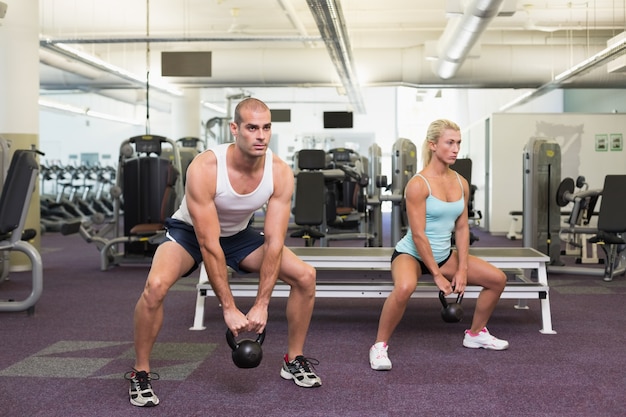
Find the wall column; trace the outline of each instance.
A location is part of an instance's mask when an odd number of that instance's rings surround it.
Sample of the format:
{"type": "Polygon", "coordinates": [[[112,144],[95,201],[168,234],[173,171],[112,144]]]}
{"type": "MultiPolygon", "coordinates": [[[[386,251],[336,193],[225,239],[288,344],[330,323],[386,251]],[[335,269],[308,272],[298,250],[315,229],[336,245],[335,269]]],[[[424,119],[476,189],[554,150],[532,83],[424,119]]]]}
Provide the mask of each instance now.
{"type": "MultiPolygon", "coordinates": [[[[15,149],[37,149],[39,145],[39,107],[38,103],[39,93],[39,0],[5,1],[8,5],[6,16],[0,23],[0,135],[9,143],[8,162],[15,149]]],[[[38,250],[40,246],[40,209],[38,182],[32,198],[25,227],[37,230],[37,236],[32,243],[38,250]]],[[[26,256],[17,252],[11,254],[11,270],[26,270],[30,268],[30,262],[26,256]]],[[[5,176],[2,172],[3,183],[5,176]]]]}
{"type": "Polygon", "coordinates": [[[198,88],[188,88],[183,90],[184,93],[183,97],[177,98],[173,101],[172,110],[172,121],[173,125],[171,130],[173,135],[172,140],[177,140],[183,137],[195,137],[200,138],[201,133],[201,129],[200,92],[198,88]]]}

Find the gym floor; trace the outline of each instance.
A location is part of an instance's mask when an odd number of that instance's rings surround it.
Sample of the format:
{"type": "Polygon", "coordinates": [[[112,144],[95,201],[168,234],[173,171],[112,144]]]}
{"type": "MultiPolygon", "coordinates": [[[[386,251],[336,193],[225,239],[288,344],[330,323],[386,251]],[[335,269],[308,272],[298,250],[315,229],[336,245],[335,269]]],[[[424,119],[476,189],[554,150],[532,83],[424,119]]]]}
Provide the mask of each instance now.
{"type": "MultiPolygon", "coordinates": [[[[304,354],[320,361],[316,369],[323,381],[323,387],[306,390],[280,378],[279,372],[286,343],[285,299],[272,299],[262,364],[256,369],[237,369],[231,361],[221,311],[215,301],[207,300],[206,331],[190,331],[194,312],[196,276],[180,280],[167,298],[165,323],[154,350],[153,367],[161,376],[153,385],[162,402],[157,408],[142,410],[142,415],[177,416],[238,416],[262,414],[268,416],[447,416],[451,415],[542,416],[626,416],[624,397],[626,358],[626,318],[623,300],[626,293],[626,278],[621,276],[607,283],[595,276],[550,275],[552,312],[555,335],[540,334],[541,318],[538,301],[529,301],[527,310],[514,309],[515,300],[501,300],[489,324],[490,332],[511,342],[510,350],[499,352],[464,349],[461,342],[468,321],[452,324],[442,322],[437,299],[413,299],[389,346],[394,368],[388,372],[375,372],[368,367],[368,350],[375,337],[382,299],[318,299],[304,354]]],[[[132,312],[148,271],[148,265],[122,266],[100,272],[98,251],[78,235],[63,236],[51,232],[42,236],[42,255],[44,267],[44,292],[33,313],[0,313],[0,414],[8,417],[95,416],[123,416],[139,412],[128,402],[128,382],[122,377],[133,363],[132,312]]],[[[17,298],[29,289],[29,272],[11,273],[8,280],[0,284],[0,299],[17,298]]],[[[480,238],[476,246],[516,246],[522,243],[476,231],[480,238]]],[[[467,315],[473,312],[474,300],[464,300],[467,315]]],[[[240,299],[241,309],[251,306],[252,299],[240,299]]]]}

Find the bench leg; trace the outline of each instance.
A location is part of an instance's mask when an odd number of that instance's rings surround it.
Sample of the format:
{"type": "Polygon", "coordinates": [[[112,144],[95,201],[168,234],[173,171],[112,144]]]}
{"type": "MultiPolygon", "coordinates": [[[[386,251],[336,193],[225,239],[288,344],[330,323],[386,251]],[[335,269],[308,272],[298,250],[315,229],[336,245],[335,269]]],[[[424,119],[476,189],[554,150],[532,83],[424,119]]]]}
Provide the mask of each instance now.
{"type": "Polygon", "coordinates": [[[552,327],[551,313],[550,308],[549,296],[546,292],[545,298],[540,300],[541,307],[542,321],[542,329],[539,331],[543,334],[556,334],[552,327]]]}
{"type": "MultiPolygon", "coordinates": [[[[206,294],[205,290],[201,290],[200,288],[197,288],[197,296],[195,308],[194,322],[190,330],[205,330],[204,322],[205,302],[206,294]]],[[[200,284],[208,282],[208,276],[205,269],[203,263],[200,266],[200,273],[199,277],[198,284],[200,284]]]]}
{"type": "MultiPolygon", "coordinates": [[[[550,293],[546,292],[544,298],[540,299],[541,310],[542,320],[542,329],[539,331],[543,334],[556,334],[552,327],[551,311],[550,308],[549,294],[550,293]]],[[[538,282],[547,286],[548,285],[547,274],[547,269],[545,265],[544,265],[538,269],[537,274],[537,278],[538,282]]]]}
{"type": "Polygon", "coordinates": [[[206,328],[204,324],[205,296],[201,295],[201,290],[197,289],[197,296],[195,310],[194,320],[193,325],[189,330],[205,330],[206,328]]]}

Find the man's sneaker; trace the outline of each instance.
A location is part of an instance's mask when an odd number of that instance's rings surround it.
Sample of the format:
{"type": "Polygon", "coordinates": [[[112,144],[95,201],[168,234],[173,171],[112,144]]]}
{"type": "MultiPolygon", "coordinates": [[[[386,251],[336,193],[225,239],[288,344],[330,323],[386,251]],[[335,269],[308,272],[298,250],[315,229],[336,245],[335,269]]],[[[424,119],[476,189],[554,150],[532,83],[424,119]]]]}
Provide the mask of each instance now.
{"type": "Polygon", "coordinates": [[[389,370],[392,368],[392,364],[388,356],[387,349],[388,351],[388,345],[384,342],[378,342],[371,347],[369,351],[369,358],[370,364],[372,369],[377,370],[389,370]]]}
{"type": "Polygon", "coordinates": [[[148,373],[144,371],[137,371],[134,369],[125,374],[124,378],[130,381],[129,395],[131,404],[141,407],[152,407],[159,404],[159,400],[151,386],[151,380],[158,380],[160,376],[156,373],[148,373]]]}
{"type": "Polygon", "coordinates": [[[280,374],[281,377],[285,379],[292,379],[299,387],[318,387],[322,385],[321,379],[313,372],[313,365],[317,365],[320,363],[316,360],[311,358],[306,358],[301,355],[297,356],[294,360],[288,362],[288,356],[285,354],[284,362],[280,374]]]}
{"type": "Polygon", "coordinates": [[[469,348],[481,348],[493,350],[504,350],[508,348],[509,344],[506,340],[502,340],[495,337],[490,334],[487,328],[483,328],[478,335],[472,335],[470,331],[466,330],[463,342],[463,346],[469,348]]]}

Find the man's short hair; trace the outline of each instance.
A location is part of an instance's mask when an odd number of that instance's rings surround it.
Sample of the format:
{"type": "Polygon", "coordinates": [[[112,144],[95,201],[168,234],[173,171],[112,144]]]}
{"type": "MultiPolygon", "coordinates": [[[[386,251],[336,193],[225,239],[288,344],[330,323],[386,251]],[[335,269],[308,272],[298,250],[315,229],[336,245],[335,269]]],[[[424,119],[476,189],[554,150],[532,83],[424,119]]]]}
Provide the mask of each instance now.
{"type": "Polygon", "coordinates": [[[262,101],[258,99],[254,98],[246,98],[237,104],[234,114],[234,121],[238,126],[242,123],[241,110],[247,107],[253,111],[270,111],[269,107],[262,101]]]}

